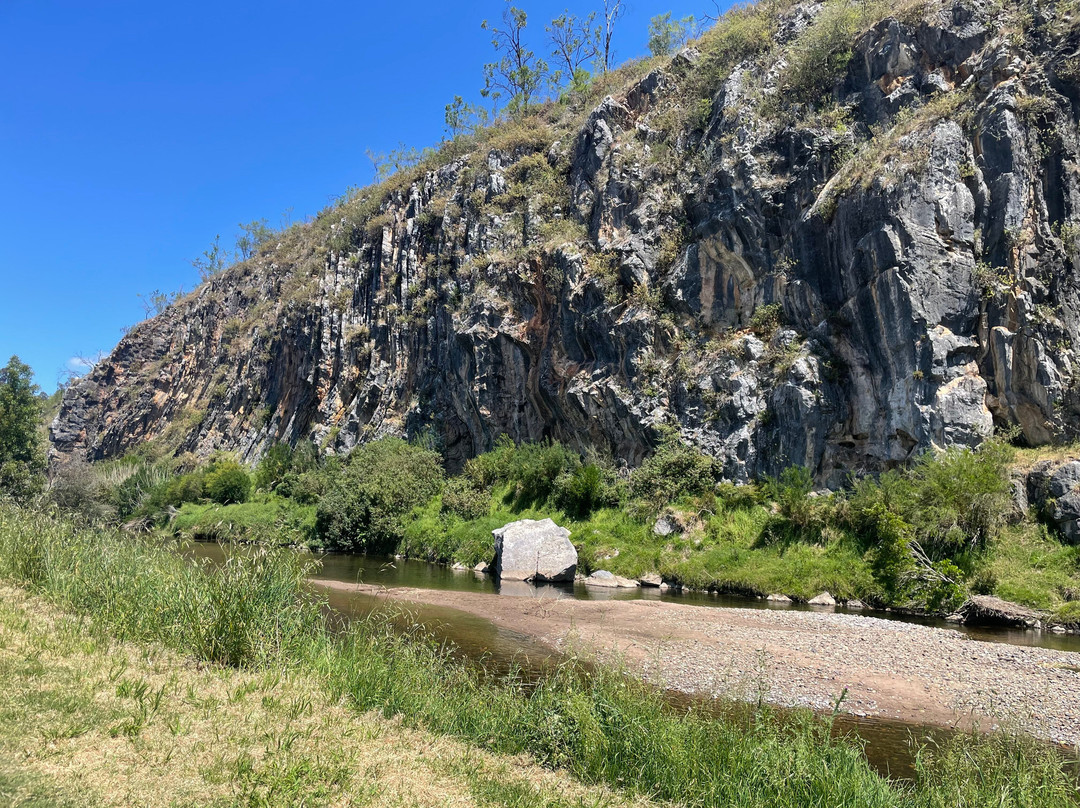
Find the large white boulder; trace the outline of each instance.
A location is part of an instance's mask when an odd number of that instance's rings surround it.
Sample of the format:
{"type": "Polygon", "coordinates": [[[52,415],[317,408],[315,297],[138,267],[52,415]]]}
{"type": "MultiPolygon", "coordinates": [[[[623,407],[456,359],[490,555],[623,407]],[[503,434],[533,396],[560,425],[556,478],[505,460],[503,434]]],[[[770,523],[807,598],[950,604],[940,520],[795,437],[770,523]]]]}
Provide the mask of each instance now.
{"type": "Polygon", "coordinates": [[[537,520],[526,519],[511,523],[493,531],[496,554],[496,575],[503,580],[536,581],[574,581],[577,562],[577,552],[569,539],[570,531],[555,524],[551,519],[537,520]]]}

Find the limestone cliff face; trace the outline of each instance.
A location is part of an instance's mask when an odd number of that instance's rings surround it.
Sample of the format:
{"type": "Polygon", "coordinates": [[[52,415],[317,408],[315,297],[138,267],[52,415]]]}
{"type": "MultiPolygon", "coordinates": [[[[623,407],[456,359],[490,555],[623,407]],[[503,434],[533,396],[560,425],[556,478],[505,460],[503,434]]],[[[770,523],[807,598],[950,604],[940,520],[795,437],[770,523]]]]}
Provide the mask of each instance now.
{"type": "Polygon", "coordinates": [[[1080,333],[1080,57],[1072,24],[1045,10],[1021,19],[1019,10],[962,2],[922,7],[866,28],[816,101],[792,100],[791,67],[831,10],[808,2],[769,16],[769,47],[749,48],[729,65],[720,34],[628,81],[591,110],[560,104],[373,189],[352,195],[129,332],[108,359],[67,392],[52,432],[55,456],[113,457],[152,439],[174,452],[232,450],[253,461],[272,441],[310,439],[336,452],[378,435],[427,433],[455,464],[488,447],[498,435],[598,446],[631,465],[645,457],[663,424],[722,460],[727,476],[738,481],[797,462],[836,483],[851,469],[883,468],[931,445],[976,444],[998,427],[1016,427],[1031,444],[1074,434],[1080,422],[1075,370],[1080,333]]]}

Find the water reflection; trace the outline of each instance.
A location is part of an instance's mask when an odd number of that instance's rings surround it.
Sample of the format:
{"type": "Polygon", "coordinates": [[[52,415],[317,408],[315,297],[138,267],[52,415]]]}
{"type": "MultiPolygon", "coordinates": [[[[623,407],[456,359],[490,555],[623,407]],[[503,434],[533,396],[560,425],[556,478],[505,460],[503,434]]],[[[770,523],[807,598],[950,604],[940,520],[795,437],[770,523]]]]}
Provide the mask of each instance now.
{"type": "MultiPolygon", "coordinates": [[[[878,611],[858,611],[773,602],[750,598],[702,592],[664,591],[651,587],[627,589],[608,589],[588,587],[581,583],[534,585],[522,582],[498,582],[489,575],[419,561],[376,556],[362,556],[338,553],[304,554],[321,561],[321,568],[313,577],[318,580],[371,584],[390,588],[399,587],[499,594],[512,597],[547,598],[572,598],[582,600],[654,600],[700,606],[851,613],[957,631],[975,640],[1080,652],[1080,636],[1010,628],[960,626],[937,618],[878,611]]],[[[186,551],[194,556],[221,559],[224,551],[218,544],[196,543],[186,551]]]]}

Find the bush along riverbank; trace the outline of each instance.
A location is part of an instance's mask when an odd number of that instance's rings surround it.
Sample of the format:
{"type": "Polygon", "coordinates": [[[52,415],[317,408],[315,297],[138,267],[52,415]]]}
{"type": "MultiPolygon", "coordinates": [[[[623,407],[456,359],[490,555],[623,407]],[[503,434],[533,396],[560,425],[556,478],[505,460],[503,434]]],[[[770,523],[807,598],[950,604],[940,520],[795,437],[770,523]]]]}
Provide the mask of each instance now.
{"type": "Polygon", "coordinates": [[[273,447],[250,475],[226,456],[208,463],[117,461],[101,467],[77,466],[61,472],[52,489],[66,506],[96,519],[196,538],[293,544],[356,552],[375,552],[471,566],[493,560],[492,530],[516,519],[549,517],[570,529],[585,574],[602,568],[630,579],[658,573],[669,585],[753,596],[783,595],[802,602],[827,591],[840,601],[942,614],[953,612],[971,595],[993,596],[1041,611],[1051,624],[1080,627],[1080,547],[1066,540],[1052,517],[1060,508],[1053,499],[1026,507],[1014,476],[1018,461],[1032,466],[1034,458],[1000,442],[924,455],[905,468],[853,481],[843,492],[814,492],[810,472],[794,466],[776,478],[741,486],[720,482],[714,462],[669,436],[639,469],[620,472],[599,456],[582,457],[558,444],[516,444],[504,439],[452,476],[445,473],[437,452],[390,437],[362,445],[345,458],[323,457],[311,445],[273,447]]]}
{"type": "MultiPolygon", "coordinates": [[[[265,549],[233,555],[222,570],[191,564],[158,543],[113,531],[80,528],[62,519],[0,505],[0,580],[77,614],[85,649],[106,638],[161,646],[226,670],[282,671],[311,677],[331,701],[343,699],[358,712],[374,710],[424,731],[455,737],[499,755],[528,754],[543,766],[562,769],[585,783],[608,784],[627,794],[694,806],[983,806],[1076,806],[1076,790],[1054,752],[1014,736],[959,737],[943,747],[919,749],[915,783],[889,783],[870,770],[855,742],[829,738],[829,723],[806,713],[782,720],[764,706],[749,721],[720,718],[695,709],[674,713],[656,692],[608,669],[566,664],[536,684],[481,676],[420,636],[401,636],[380,619],[357,622],[344,635],[330,632],[323,621],[321,602],[301,585],[306,571],[293,554],[265,549]]],[[[304,747],[302,732],[293,742],[304,747]]]]}

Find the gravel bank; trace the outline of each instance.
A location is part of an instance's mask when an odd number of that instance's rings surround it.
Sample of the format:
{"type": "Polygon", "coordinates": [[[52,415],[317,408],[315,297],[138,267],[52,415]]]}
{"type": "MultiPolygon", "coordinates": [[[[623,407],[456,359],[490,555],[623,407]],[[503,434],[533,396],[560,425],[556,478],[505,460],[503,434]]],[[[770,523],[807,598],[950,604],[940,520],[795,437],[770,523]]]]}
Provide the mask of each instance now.
{"type": "Polygon", "coordinates": [[[846,688],[847,695],[841,709],[858,716],[876,716],[943,726],[1012,726],[1057,743],[1080,746],[1080,653],[974,641],[955,631],[849,614],[700,607],[653,601],[587,601],[514,598],[488,594],[319,582],[322,586],[382,595],[395,600],[454,608],[492,620],[498,625],[530,635],[557,649],[582,646],[610,658],[620,657],[654,683],[687,693],[764,700],[780,705],[828,708],[846,688]]]}

